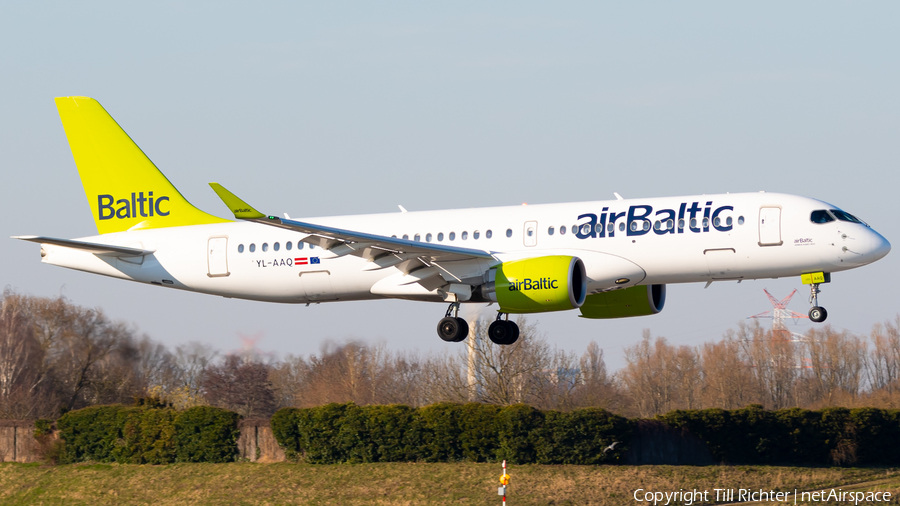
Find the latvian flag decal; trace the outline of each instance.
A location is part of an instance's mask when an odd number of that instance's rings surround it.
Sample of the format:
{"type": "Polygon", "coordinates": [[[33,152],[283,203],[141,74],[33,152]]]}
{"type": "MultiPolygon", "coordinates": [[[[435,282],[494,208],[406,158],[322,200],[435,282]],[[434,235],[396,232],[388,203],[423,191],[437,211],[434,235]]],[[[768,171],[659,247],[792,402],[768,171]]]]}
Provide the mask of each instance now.
{"type": "Polygon", "coordinates": [[[319,257],[304,257],[300,258],[294,258],[294,265],[305,265],[320,264],[320,260],[319,257]]]}

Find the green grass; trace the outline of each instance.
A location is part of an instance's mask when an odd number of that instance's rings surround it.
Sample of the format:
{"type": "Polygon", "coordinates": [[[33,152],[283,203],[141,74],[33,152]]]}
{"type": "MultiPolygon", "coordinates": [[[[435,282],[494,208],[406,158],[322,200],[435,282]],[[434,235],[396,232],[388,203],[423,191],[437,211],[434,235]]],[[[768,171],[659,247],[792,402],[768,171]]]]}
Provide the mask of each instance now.
{"type": "MultiPolygon", "coordinates": [[[[166,505],[170,504],[261,505],[301,504],[306,505],[500,505],[497,489],[501,466],[494,464],[370,464],[346,465],[269,464],[236,463],[232,464],[180,464],[155,466],[88,464],[84,465],[44,466],[32,464],[0,464],[0,505],[166,505]]],[[[549,466],[530,465],[510,468],[509,505],[638,505],[631,496],[637,488],[664,491],[686,489],[741,488],[787,490],[812,490],[872,481],[872,488],[900,492],[900,469],[839,469],[835,468],[642,466],[549,466]]]]}

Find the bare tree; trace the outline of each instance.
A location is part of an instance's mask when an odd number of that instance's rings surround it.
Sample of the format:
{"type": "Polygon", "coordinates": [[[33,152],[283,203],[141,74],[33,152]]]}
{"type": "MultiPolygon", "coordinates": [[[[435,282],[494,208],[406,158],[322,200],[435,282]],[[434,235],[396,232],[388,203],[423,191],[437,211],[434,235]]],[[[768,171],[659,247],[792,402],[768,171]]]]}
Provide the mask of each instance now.
{"type": "Polygon", "coordinates": [[[704,374],[703,389],[703,406],[727,409],[736,409],[755,403],[760,403],[753,376],[748,363],[744,358],[742,349],[733,332],[729,331],[724,339],[717,343],[706,343],[702,345],[701,357],[704,374]]]}
{"type": "Polygon", "coordinates": [[[621,410],[625,404],[620,388],[614,376],[608,373],[604,358],[604,353],[596,341],[591,341],[579,360],[581,382],[574,391],[570,402],[572,408],[587,407],[599,407],[610,410],[621,410]]]}
{"type": "Polygon", "coordinates": [[[887,322],[875,325],[871,333],[872,351],[867,362],[867,372],[869,383],[874,391],[882,390],[891,396],[900,390],[900,315],[898,315],[894,322],[887,322]]]}
{"type": "Polygon", "coordinates": [[[234,411],[245,417],[259,417],[270,416],[275,412],[276,402],[269,376],[269,366],[259,362],[245,361],[235,355],[227,355],[221,365],[206,368],[202,377],[201,384],[207,400],[213,405],[234,411]]]}
{"type": "Polygon", "coordinates": [[[826,406],[835,405],[836,398],[842,393],[853,399],[860,391],[866,357],[866,343],[847,332],[837,333],[830,325],[821,330],[811,329],[807,336],[806,345],[810,359],[810,369],[814,391],[811,397],[826,406]]]}
{"type": "Polygon", "coordinates": [[[40,365],[43,361],[43,353],[34,333],[20,296],[6,292],[0,306],[0,418],[25,418],[31,416],[36,405],[36,399],[42,378],[40,365]]]}

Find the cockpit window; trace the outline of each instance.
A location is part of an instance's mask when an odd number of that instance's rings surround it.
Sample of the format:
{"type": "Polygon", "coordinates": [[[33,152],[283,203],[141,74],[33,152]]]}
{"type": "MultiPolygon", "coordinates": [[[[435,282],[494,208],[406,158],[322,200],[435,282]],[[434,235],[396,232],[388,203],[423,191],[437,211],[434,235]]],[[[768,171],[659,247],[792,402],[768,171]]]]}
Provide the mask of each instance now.
{"type": "Polygon", "coordinates": [[[810,218],[813,223],[821,224],[830,222],[834,221],[834,217],[833,217],[825,210],[816,210],[811,213],[810,218]]]}
{"type": "Polygon", "coordinates": [[[866,225],[866,223],[852,215],[841,210],[832,209],[830,211],[838,220],[856,223],[866,225]]]}

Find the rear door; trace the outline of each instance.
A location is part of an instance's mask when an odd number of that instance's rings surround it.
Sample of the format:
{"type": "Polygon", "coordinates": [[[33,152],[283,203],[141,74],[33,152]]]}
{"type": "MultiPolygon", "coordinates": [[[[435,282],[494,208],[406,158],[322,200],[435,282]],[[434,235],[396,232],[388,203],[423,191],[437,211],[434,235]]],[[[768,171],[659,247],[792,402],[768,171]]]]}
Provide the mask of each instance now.
{"type": "Polygon", "coordinates": [[[759,217],[759,246],[777,246],[782,244],[780,225],[780,220],[781,208],[775,207],[761,207],[759,217]]]}
{"type": "Polygon", "coordinates": [[[213,237],[208,239],[208,277],[222,277],[230,275],[227,264],[227,237],[213,237]]]}

